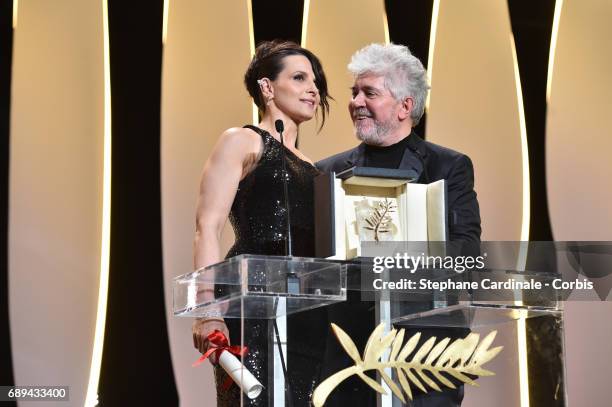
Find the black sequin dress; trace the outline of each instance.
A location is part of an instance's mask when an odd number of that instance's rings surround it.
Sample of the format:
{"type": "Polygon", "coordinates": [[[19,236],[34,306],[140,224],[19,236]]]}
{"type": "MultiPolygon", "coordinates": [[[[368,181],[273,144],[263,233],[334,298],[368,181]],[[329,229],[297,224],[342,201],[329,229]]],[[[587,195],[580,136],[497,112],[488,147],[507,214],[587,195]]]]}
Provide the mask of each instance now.
{"type": "MultiPolygon", "coordinates": [[[[261,156],[255,167],[240,183],[229,216],[236,238],[235,243],[225,258],[243,254],[285,255],[286,219],[283,190],[281,152],[284,147],[266,131],[254,126],[245,126],[261,136],[263,146],[261,156]]],[[[287,321],[288,348],[286,358],[291,394],[288,400],[294,407],[309,406],[312,393],[320,378],[321,363],[326,340],[317,336],[326,330],[328,316],[322,308],[290,316],[287,321]]],[[[285,153],[290,207],[293,256],[314,257],[314,233],[313,178],[320,173],[315,167],[285,148],[285,153]]],[[[245,332],[249,337],[249,347],[247,355],[243,359],[243,363],[265,386],[268,374],[272,368],[272,344],[270,340],[273,328],[270,320],[246,319],[245,332]]],[[[222,388],[227,376],[221,367],[215,367],[218,406],[240,406],[241,390],[234,384],[228,389],[222,388]]],[[[245,406],[271,406],[272,395],[265,389],[256,399],[243,398],[245,406]]],[[[225,319],[230,333],[230,339],[233,344],[240,344],[240,324],[238,319],[225,319]]]]}

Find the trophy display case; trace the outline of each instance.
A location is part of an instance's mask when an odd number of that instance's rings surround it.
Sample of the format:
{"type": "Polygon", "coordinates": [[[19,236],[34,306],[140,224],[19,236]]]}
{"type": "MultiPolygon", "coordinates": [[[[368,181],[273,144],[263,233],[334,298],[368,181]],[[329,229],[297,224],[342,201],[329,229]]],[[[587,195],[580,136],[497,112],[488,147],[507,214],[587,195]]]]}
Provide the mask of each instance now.
{"type": "Polygon", "coordinates": [[[446,189],[444,180],[428,184],[413,184],[416,174],[411,170],[402,170],[364,167],[354,167],[337,174],[323,174],[315,178],[315,213],[316,253],[317,257],[346,260],[362,256],[361,241],[445,241],[447,236],[446,213],[446,189]]]}

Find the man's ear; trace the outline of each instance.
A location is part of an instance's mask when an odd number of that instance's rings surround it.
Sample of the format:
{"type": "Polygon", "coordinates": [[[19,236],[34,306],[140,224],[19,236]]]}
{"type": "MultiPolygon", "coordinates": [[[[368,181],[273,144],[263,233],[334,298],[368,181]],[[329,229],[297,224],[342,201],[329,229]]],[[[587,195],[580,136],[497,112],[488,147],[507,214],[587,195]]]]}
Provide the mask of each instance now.
{"type": "Polygon", "coordinates": [[[400,109],[398,115],[400,120],[404,120],[411,117],[411,112],[412,112],[414,108],[414,99],[411,97],[406,97],[401,103],[400,109]]]}
{"type": "Polygon", "coordinates": [[[262,78],[257,81],[260,87],[260,88],[262,95],[266,101],[270,100],[274,98],[274,90],[271,81],[267,78],[262,78]]]}

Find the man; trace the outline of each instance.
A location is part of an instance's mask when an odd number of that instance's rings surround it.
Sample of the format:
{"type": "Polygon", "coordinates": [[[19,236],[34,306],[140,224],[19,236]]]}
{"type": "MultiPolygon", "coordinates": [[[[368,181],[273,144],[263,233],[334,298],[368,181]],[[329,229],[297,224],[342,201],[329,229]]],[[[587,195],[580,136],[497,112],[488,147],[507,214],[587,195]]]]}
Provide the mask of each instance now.
{"type": "Polygon", "coordinates": [[[349,104],[349,112],[353,121],[356,136],[363,142],[357,147],[318,162],[316,167],[325,172],[338,172],[353,166],[412,169],[418,173],[418,183],[429,183],[445,178],[447,188],[449,240],[479,241],[481,232],[479,208],[474,189],[473,166],[468,156],[444,147],[423,140],[411,130],[423,116],[428,89],[426,72],[419,60],[411,54],[407,47],[393,44],[386,45],[372,44],[354,54],[348,67],[355,79],[349,104]]]}
{"type": "MultiPolygon", "coordinates": [[[[423,140],[412,130],[422,117],[429,87],[425,70],[422,64],[405,46],[373,44],[360,50],[353,55],[348,67],[355,78],[349,108],[356,135],[362,142],[359,146],[318,162],[316,167],[325,172],[339,172],[353,166],[405,169],[415,170],[418,175],[417,183],[430,183],[444,178],[447,188],[449,240],[479,243],[481,233],[479,208],[474,189],[473,166],[468,156],[452,150],[423,140]]],[[[363,319],[373,319],[373,313],[369,306],[355,302],[330,308],[330,321],[354,330],[357,342],[363,341],[363,319]],[[363,318],[355,316],[361,312],[363,318]]],[[[359,380],[354,380],[341,387],[332,405],[372,405],[372,399],[365,399],[374,393],[359,380]]],[[[434,391],[416,396],[413,406],[459,406],[463,398],[463,389],[461,385],[456,391],[448,389],[441,393],[434,391]]],[[[343,351],[328,340],[327,360],[331,370],[344,367],[347,361],[340,361],[343,351]]],[[[421,342],[433,335],[439,338],[447,336],[464,337],[467,331],[439,330],[425,330],[421,342]]]]}

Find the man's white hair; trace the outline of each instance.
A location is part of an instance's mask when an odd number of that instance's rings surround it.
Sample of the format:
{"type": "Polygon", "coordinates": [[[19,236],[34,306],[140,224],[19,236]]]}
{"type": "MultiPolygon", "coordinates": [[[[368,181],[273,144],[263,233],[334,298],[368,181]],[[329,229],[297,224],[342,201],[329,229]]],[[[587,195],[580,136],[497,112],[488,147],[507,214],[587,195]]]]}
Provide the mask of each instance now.
{"type": "Polygon", "coordinates": [[[348,68],[351,73],[356,77],[366,74],[371,74],[383,76],[385,85],[396,100],[401,101],[410,96],[414,101],[414,105],[411,115],[413,126],[417,125],[424,112],[427,93],[430,88],[427,79],[427,73],[419,59],[412,55],[408,47],[394,44],[371,44],[356,52],[351,58],[348,68]]]}

